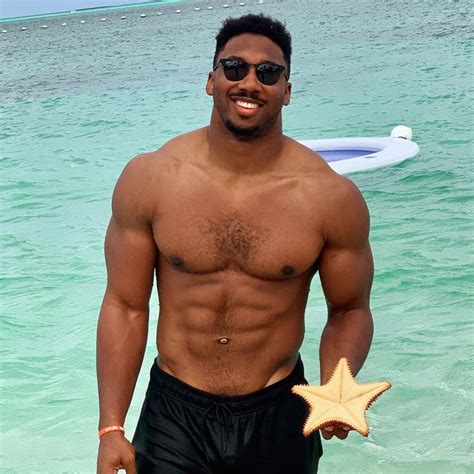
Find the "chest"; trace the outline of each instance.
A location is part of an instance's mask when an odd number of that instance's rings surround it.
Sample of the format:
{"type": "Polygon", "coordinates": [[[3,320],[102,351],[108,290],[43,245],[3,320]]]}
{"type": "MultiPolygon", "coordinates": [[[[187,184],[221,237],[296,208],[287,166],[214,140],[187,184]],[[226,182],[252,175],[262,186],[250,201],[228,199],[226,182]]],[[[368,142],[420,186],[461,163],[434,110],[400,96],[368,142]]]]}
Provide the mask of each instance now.
{"type": "Polygon", "coordinates": [[[234,268],[261,279],[284,279],[303,273],[314,265],[319,255],[322,245],[317,216],[312,215],[311,205],[303,202],[299,194],[290,190],[282,193],[271,189],[248,192],[237,199],[230,193],[219,189],[191,187],[184,189],[179,189],[167,196],[153,224],[154,238],[162,258],[172,266],[183,272],[206,274],[234,268]]]}

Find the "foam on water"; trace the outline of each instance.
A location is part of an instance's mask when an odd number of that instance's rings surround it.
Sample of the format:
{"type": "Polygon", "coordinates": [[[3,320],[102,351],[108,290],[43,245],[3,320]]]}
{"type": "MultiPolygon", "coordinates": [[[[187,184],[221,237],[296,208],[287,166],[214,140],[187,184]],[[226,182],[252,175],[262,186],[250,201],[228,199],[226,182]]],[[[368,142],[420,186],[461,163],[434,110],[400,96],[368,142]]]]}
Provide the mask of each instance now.
{"type": "MultiPolygon", "coordinates": [[[[394,386],[369,409],[370,438],[350,434],[349,440],[326,442],[321,472],[341,472],[343,466],[350,466],[349,472],[469,472],[472,460],[472,340],[473,277],[472,244],[472,111],[469,100],[472,49],[467,4],[460,2],[395,2],[360,0],[325,2],[267,0],[261,5],[232,3],[224,10],[217,1],[208,3],[215,8],[194,12],[195,3],[181,4],[182,15],[175,15],[176,5],[143,7],[147,18],[139,18],[138,10],[107,13],[107,22],[100,22],[103,12],[83,16],[85,25],[58,17],[48,19],[48,29],[40,29],[45,20],[28,22],[28,31],[20,31],[21,22],[9,22],[0,38],[2,72],[0,113],[5,120],[0,131],[2,206],[2,408],[2,468],[7,472],[95,472],[97,409],[94,353],[96,320],[104,288],[103,238],[110,213],[110,193],[123,166],[134,154],[155,148],[175,135],[207,124],[212,103],[203,91],[213,54],[215,32],[226,16],[261,11],[285,20],[294,38],[292,105],[285,110],[285,131],[296,139],[388,134],[399,122],[411,126],[422,153],[399,166],[351,176],[365,196],[372,215],[371,239],[377,268],[372,300],[376,330],[372,351],[359,377],[362,382],[388,378],[394,386]]],[[[302,351],[309,380],[318,383],[318,343],[325,320],[325,304],[316,278],[308,305],[306,337],[302,351]]],[[[155,351],[153,342],[158,303],[154,297],[147,355],[126,425],[129,434],[134,429],[155,351]]]]}

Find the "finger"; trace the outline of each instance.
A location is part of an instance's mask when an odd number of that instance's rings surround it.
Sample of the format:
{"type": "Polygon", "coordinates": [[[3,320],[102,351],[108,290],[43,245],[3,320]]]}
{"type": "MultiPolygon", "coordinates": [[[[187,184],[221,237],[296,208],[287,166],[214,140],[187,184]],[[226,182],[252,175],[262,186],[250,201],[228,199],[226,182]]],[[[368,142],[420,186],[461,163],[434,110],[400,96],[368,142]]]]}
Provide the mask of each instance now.
{"type": "Polygon", "coordinates": [[[114,468],[113,466],[107,465],[103,462],[100,462],[97,467],[97,474],[116,474],[116,473],[118,470],[118,468],[114,468]]]}
{"type": "Polygon", "coordinates": [[[320,429],[322,437],[326,440],[328,440],[332,438],[334,434],[333,433],[334,428],[333,426],[330,426],[320,429]]]}
{"type": "Polygon", "coordinates": [[[126,471],[126,474],[137,474],[135,460],[135,456],[133,455],[129,456],[131,457],[127,457],[127,460],[124,460],[123,464],[126,471]]]}
{"type": "Polygon", "coordinates": [[[99,467],[97,471],[97,474],[116,474],[118,471],[118,469],[114,468],[106,467],[108,468],[100,467],[99,467]]]}
{"type": "Polygon", "coordinates": [[[338,427],[334,432],[334,434],[337,438],[342,439],[346,439],[349,433],[349,431],[338,427]]]}

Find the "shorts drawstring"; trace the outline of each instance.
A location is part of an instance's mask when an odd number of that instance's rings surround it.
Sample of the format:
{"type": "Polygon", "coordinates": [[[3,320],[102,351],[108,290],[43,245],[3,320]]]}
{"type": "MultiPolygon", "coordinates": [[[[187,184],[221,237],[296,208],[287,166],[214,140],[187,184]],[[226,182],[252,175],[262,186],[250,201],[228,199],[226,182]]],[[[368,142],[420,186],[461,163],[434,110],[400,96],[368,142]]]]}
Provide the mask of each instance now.
{"type": "MultiPolygon", "coordinates": [[[[223,454],[225,454],[227,450],[228,437],[231,426],[231,418],[233,414],[229,407],[222,403],[214,402],[204,411],[201,421],[201,435],[204,440],[204,425],[206,417],[213,419],[217,419],[218,423],[224,428],[225,432],[225,437],[223,440],[222,428],[219,434],[221,434],[220,439],[221,446],[223,450],[223,454]]],[[[207,461],[210,462],[207,446],[205,444],[205,452],[207,461]]]]}

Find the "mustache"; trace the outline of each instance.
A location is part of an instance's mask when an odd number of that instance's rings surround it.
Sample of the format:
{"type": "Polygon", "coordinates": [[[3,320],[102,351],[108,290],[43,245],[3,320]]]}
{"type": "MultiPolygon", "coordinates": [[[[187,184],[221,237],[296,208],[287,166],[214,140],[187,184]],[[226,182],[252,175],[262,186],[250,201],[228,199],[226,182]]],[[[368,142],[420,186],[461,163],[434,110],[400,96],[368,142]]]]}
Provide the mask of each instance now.
{"type": "Polygon", "coordinates": [[[242,99],[250,99],[254,101],[260,103],[258,104],[263,105],[266,103],[257,95],[259,94],[255,93],[250,92],[250,93],[242,91],[242,92],[237,93],[233,94],[230,95],[230,98],[235,100],[242,99]]]}

